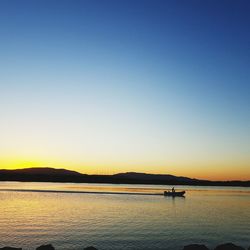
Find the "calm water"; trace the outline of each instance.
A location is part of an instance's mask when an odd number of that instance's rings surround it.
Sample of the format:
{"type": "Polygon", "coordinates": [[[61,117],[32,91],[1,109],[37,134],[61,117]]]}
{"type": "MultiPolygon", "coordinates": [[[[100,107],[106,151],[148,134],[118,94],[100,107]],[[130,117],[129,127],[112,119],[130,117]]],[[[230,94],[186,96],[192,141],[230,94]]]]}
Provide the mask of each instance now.
{"type": "Polygon", "coordinates": [[[186,198],[169,198],[158,195],[103,194],[107,192],[160,194],[163,190],[171,188],[167,186],[141,185],[114,185],[35,183],[0,182],[0,247],[8,245],[17,246],[22,246],[24,250],[30,250],[42,244],[51,243],[59,250],[79,250],[89,245],[93,245],[101,249],[181,249],[185,245],[191,243],[202,243],[211,248],[218,244],[226,242],[232,242],[246,247],[250,247],[250,188],[200,187],[188,187],[180,186],[176,189],[187,190],[186,198]],[[76,193],[19,192],[20,190],[45,190],[102,192],[102,194],[76,193]]]}

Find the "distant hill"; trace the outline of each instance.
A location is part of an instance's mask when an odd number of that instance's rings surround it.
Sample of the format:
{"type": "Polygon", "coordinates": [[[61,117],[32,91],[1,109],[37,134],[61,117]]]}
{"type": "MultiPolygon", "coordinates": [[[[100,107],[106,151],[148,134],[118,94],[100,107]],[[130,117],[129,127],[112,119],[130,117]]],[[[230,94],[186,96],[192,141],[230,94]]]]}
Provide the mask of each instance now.
{"type": "Polygon", "coordinates": [[[67,181],[71,182],[75,179],[80,181],[85,175],[74,171],[64,169],[60,169],[50,168],[46,167],[48,168],[30,168],[11,170],[0,170],[0,181],[28,181],[59,182],[67,182],[67,181]]]}
{"type": "Polygon", "coordinates": [[[18,174],[35,175],[82,175],[81,173],[74,171],[63,169],[58,169],[46,167],[42,168],[30,168],[11,170],[0,170],[0,174],[13,174],[11,173],[18,174]]]}
{"type": "Polygon", "coordinates": [[[172,175],[164,174],[151,174],[143,173],[131,172],[128,172],[124,173],[120,173],[113,175],[113,176],[121,178],[125,178],[145,180],[162,181],[177,181],[190,182],[197,181],[197,179],[193,179],[186,177],[181,177],[172,175]]]}
{"type": "Polygon", "coordinates": [[[15,181],[38,182],[63,182],[86,183],[103,183],[126,184],[147,184],[170,185],[186,185],[221,186],[243,186],[250,187],[250,181],[213,181],[194,179],[186,177],[170,175],[166,174],[152,174],[131,172],[114,174],[115,175],[92,175],[82,174],[78,172],[64,169],[46,168],[25,168],[27,169],[7,170],[0,170],[0,181],[15,181]]]}

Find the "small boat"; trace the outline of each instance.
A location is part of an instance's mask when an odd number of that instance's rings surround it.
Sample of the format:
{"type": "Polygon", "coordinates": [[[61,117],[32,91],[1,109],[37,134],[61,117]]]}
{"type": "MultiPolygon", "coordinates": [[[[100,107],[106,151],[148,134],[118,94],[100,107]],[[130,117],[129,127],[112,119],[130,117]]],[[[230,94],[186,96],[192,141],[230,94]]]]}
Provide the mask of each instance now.
{"type": "Polygon", "coordinates": [[[170,196],[175,197],[176,196],[183,197],[185,193],[185,191],[175,192],[168,191],[164,191],[164,196],[170,196]]]}

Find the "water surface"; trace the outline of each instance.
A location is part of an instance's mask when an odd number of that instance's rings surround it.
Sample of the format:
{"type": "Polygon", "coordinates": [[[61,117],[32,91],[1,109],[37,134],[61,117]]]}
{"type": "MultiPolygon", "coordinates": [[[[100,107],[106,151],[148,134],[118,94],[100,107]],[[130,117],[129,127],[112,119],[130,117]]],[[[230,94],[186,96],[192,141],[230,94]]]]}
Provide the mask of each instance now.
{"type": "Polygon", "coordinates": [[[162,194],[163,190],[170,189],[170,186],[144,185],[81,184],[63,183],[38,183],[0,182],[0,232],[1,246],[9,245],[16,246],[22,246],[24,250],[30,250],[42,244],[51,243],[59,250],[79,250],[89,245],[93,245],[100,249],[182,249],[184,245],[192,243],[202,243],[212,248],[216,245],[225,242],[232,242],[246,247],[250,246],[250,188],[226,187],[190,187],[180,186],[176,189],[187,190],[186,198],[173,198],[160,195],[131,195],[126,193],[162,194]],[[34,192],[35,190],[95,192],[100,193],[60,193],[34,192]],[[107,192],[122,193],[127,194],[106,194],[107,192]],[[22,190],[31,190],[28,192],[19,192],[22,190]]]}

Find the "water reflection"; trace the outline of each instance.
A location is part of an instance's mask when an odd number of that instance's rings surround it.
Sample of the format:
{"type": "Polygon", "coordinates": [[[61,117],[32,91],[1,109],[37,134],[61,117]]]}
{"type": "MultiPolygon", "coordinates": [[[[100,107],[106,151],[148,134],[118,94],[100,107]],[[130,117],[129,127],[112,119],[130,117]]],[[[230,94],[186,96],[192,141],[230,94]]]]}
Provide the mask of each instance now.
{"type": "MultiPolygon", "coordinates": [[[[166,185],[149,185],[113,184],[99,184],[79,183],[73,184],[75,183],[48,183],[26,182],[0,182],[0,190],[8,188],[9,189],[17,189],[50,190],[64,190],[68,191],[72,190],[81,191],[100,191],[135,192],[158,193],[162,193],[166,190],[171,190],[172,186],[166,185]]],[[[237,195],[240,193],[250,194],[250,187],[218,187],[196,186],[187,186],[181,185],[176,187],[176,191],[181,191],[183,190],[188,191],[188,195],[189,193],[200,195],[201,191],[205,195],[205,193],[214,195],[220,193],[229,194],[233,193],[237,195]]]]}
{"type": "MultiPolygon", "coordinates": [[[[166,245],[170,249],[182,249],[183,245],[195,242],[205,244],[211,248],[222,242],[232,241],[247,248],[249,243],[250,213],[250,194],[249,189],[226,189],[206,188],[202,191],[202,187],[189,188],[185,197],[176,197],[129,195],[111,195],[64,193],[10,192],[0,191],[0,236],[2,245],[24,246],[24,250],[34,249],[34,247],[45,243],[51,243],[61,250],[79,250],[88,245],[94,245],[102,249],[166,249],[166,245]]],[[[98,189],[98,185],[79,184],[29,183],[1,183],[0,188],[56,190],[107,190],[131,192],[161,192],[169,188],[167,186],[119,185],[103,185],[98,189]]],[[[184,186],[178,189],[187,190],[184,186]]]]}

